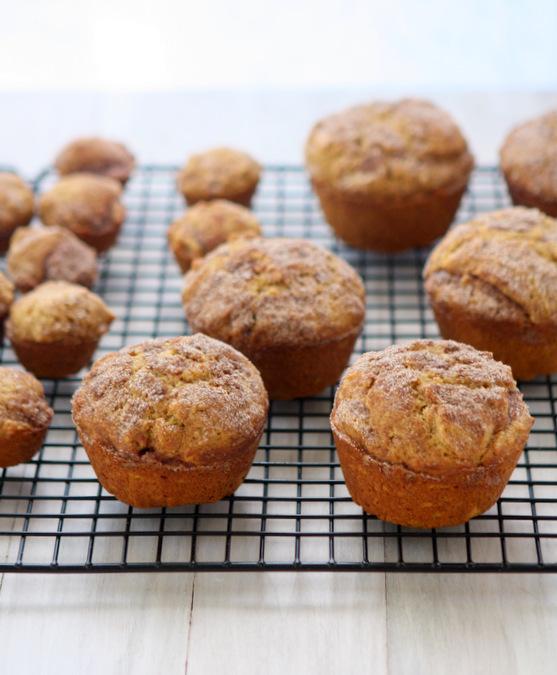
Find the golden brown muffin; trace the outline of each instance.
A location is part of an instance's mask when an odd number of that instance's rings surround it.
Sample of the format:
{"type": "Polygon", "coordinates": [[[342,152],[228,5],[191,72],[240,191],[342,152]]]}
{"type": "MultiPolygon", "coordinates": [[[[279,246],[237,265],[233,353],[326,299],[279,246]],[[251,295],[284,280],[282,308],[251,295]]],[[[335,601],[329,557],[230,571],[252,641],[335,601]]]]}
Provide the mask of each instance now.
{"type": "Polygon", "coordinates": [[[101,336],[106,333],[115,317],[105,304],[102,299],[82,286],[62,281],[47,281],[20,298],[12,305],[6,325],[6,333],[17,356],[22,365],[39,377],[52,378],[60,378],[75,373],[85,366],[89,364],[101,336]]]}
{"type": "Polygon", "coordinates": [[[34,196],[32,191],[20,177],[15,174],[8,172],[0,172],[0,253],[4,253],[8,247],[10,238],[12,234],[18,227],[27,225],[30,221],[34,212],[34,196]]]}
{"type": "Polygon", "coordinates": [[[458,340],[492,352],[495,358],[511,366],[516,379],[529,379],[537,375],[557,372],[557,221],[535,209],[515,207],[485,214],[468,223],[462,224],[450,231],[431,253],[424,270],[425,287],[443,337],[458,340]]]}
{"type": "Polygon", "coordinates": [[[500,151],[500,165],[514,204],[538,208],[552,216],[557,217],[557,111],[554,111],[518,126],[509,133],[500,151]]]}
{"type": "Polygon", "coordinates": [[[126,214],[125,208],[119,200],[122,190],[122,184],[110,177],[82,173],[76,173],[64,177],[47,193],[40,198],[39,209],[40,216],[45,225],[58,225],[68,229],[99,252],[105,251],[114,244],[126,214]]]}
{"type": "Polygon", "coordinates": [[[103,487],[126,504],[144,508],[215,502],[234,492],[244,480],[250,468],[264,429],[268,408],[268,399],[260,376],[255,367],[241,354],[229,346],[203,335],[172,338],[161,338],[125,348],[102,358],[94,364],[73,399],[73,418],[84,448],[103,487]]]}
{"type": "Polygon", "coordinates": [[[42,385],[33,375],[12,368],[0,367],[0,467],[6,467],[29,461],[35,453],[40,450],[53,416],[53,412],[46,402],[42,385]]]}
{"type": "Polygon", "coordinates": [[[171,224],[168,234],[169,244],[183,272],[188,272],[194,259],[202,257],[233,236],[244,235],[259,235],[261,231],[260,225],[249,209],[242,206],[226,200],[215,200],[208,202],[198,202],[191,208],[178,220],[171,224]]]}
{"type": "Polygon", "coordinates": [[[260,177],[261,167],[253,158],[241,151],[224,147],[219,147],[200,154],[192,155],[186,165],[178,174],[177,183],[179,191],[185,196],[187,202],[190,206],[200,201],[208,201],[216,199],[225,199],[249,207],[260,177]]]}
{"type": "Polygon", "coordinates": [[[79,138],[70,143],[60,152],[55,161],[55,166],[62,175],[85,172],[107,176],[115,179],[125,184],[135,168],[135,159],[125,146],[120,143],[96,137],[79,138]]]}
{"type": "Polygon", "coordinates": [[[19,291],[24,292],[31,290],[44,281],[51,280],[63,280],[82,285],[90,288],[94,283],[98,274],[97,255],[95,250],[76,237],[70,230],[56,226],[41,228],[26,227],[18,229],[12,237],[7,256],[7,268],[19,291]]]}
{"type": "Polygon", "coordinates": [[[347,364],[364,321],[364,289],[361,279],[350,265],[318,245],[304,240],[280,238],[272,239],[255,238],[235,240],[220,246],[202,260],[196,260],[184,279],[183,298],[187,318],[193,331],[204,333],[228,343],[243,353],[254,363],[261,373],[270,398],[283,399],[314,395],[336,382],[347,364]]]}
{"type": "Polygon", "coordinates": [[[14,299],[14,284],[0,271],[0,343],[4,336],[4,323],[14,299]]]}
{"type": "Polygon", "coordinates": [[[306,163],[312,182],[326,218],[338,236],[351,246],[385,252],[398,251],[428,244],[446,231],[453,219],[465,189],[474,164],[465,140],[450,116],[427,101],[406,99],[395,103],[375,103],[353,107],[318,122],[312,130],[306,145],[306,163]]]}
{"type": "Polygon", "coordinates": [[[347,487],[354,501],[367,512],[387,521],[411,527],[431,528],[461,524],[489,509],[498,499],[507,483],[526,443],[533,421],[508,367],[494,360],[490,354],[453,341],[416,340],[412,342],[365,354],[347,371],[337,392],[331,418],[331,426],[347,487]]]}

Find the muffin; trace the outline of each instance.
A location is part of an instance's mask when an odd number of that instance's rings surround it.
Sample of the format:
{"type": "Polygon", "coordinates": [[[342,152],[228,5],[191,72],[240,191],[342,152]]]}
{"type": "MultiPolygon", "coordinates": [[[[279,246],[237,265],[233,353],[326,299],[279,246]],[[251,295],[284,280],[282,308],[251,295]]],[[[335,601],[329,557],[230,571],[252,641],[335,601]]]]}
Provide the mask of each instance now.
{"type": "Polygon", "coordinates": [[[33,215],[34,209],[34,196],[32,191],[20,177],[13,173],[7,172],[0,172],[0,253],[4,253],[8,247],[10,238],[12,234],[18,227],[27,225],[30,221],[33,215]]]}
{"type": "Polygon", "coordinates": [[[557,110],[525,123],[511,131],[505,140],[500,152],[500,166],[514,204],[538,208],[549,215],[557,217],[557,110]]]}
{"type": "Polygon", "coordinates": [[[90,288],[94,283],[98,274],[97,255],[95,250],[76,237],[70,230],[56,226],[41,228],[26,227],[18,229],[12,237],[7,257],[7,268],[10,275],[19,291],[24,292],[31,290],[44,281],[51,280],[63,280],[82,285],[90,288]]]}
{"type": "Polygon", "coordinates": [[[107,176],[117,180],[125,184],[135,168],[135,161],[133,155],[120,143],[96,137],[79,138],[70,143],[60,152],[55,161],[55,166],[62,175],[84,172],[107,176]]]}
{"type": "Polygon", "coordinates": [[[347,364],[364,321],[364,289],[361,279],[350,265],[323,248],[309,241],[283,238],[237,239],[220,246],[202,260],[196,260],[184,279],[183,298],[186,314],[193,332],[201,332],[228,343],[246,355],[260,371],[270,399],[289,399],[317,394],[326,387],[335,384],[347,364]]]}
{"type": "Polygon", "coordinates": [[[261,232],[260,225],[249,209],[237,204],[224,200],[216,200],[208,202],[198,202],[179,219],[171,225],[168,234],[169,243],[177,261],[183,272],[187,272],[191,266],[193,260],[204,256],[219,245],[227,241],[230,237],[248,234],[258,236],[261,232]]]}
{"type": "Polygon", "coordinates": [[[0,271],[0,343],[4,336],[4,323],[14,299],[14,284],[0,271]]]}
{"type": "Polygon", "coordinates": [[[200,201],[208,201],[216,199],[225,199],[249,207],[260,177],[261,167],[258,162],[245,153],[238,150],[223,147],[219,147],[200,154],[193,155],[178,175],[177,182],[178,188],[190,206],[200,201]]]}
{"type": "Polygon", "coordinates": [[[512,376],[510,368],[494,360],[490,354],[453,341],[416,340],[405,344],[392,346],[381,352],[366,352],[346,373],[337,392],[331,418],[331,426],[345,481],[353,500],[367,512],[389,522],[412,527],[429,528],[458,525],[486,511],[497,501],[507,483],[525,446],[533,421],[512,376]]]}
{"type": "Polygon", "coordinates": [[[255,367],[241,354],[229,346],[202,335],[162,338],[127,347],[97,360],[73,398],[73,418],[84,448],[103,487],[126,504],[140,508],[163,507],[215,502],[234,492],[244,480],[250,468],[265,426],[268,409],[268,399],[260,376],[255,367]]]}
{"type": "Polygon", "coordinates": [[[104,176],[82,173],[76,173],[64,177],[47,193],[40,198],[39,213],[44,224],[49,226],[56,225],[67,228],[83,241],[101,253],[114,245],[126,213],[125,209],[120,200],[122,185],[117,180],[104,176]]]}
{"type": "Polygon", "coordinates": [[[473,167],[473,159],[468,150],[466,141],[450,116],[427,101],[407,99],[393,103],[375,103],[353,107],[318,122],[311,132],[305,150],[308,171],[326,219],[338,236],[351,246],[383,252],[394,252],[428,244],[445,232],[453,220],[473,167]]]}
{"type": "Polygon", "coordinates": [[[468,343],[479,349],[492,351],[496,359],[510,365],[516,379],[527,380],[539,374],[547,375],[557,371],[557,221],[535,209],[515,207],[485,214],[472,221],[455,227],[433,250],[424,269],[425,287],[442,336],[468,343]]]}
{"type": "Polygon", "coordinates": [[[60,378],[75,373],[89,364],[101,336],[106,333],[115,317],[105,304],[102,299],[82,286],[63,281],[47,281],[20,298],[12,305],[6,325],[6,333],[21,364],[40,378],[60,378]]]}
{"type": "Polygon", "coordinates": [[[52,420],[53,412],[46,402],[42,385],[33,375],[12,368],[0,367],[0,467],[6,467],[29,461],[40,449],[52,420]]]}

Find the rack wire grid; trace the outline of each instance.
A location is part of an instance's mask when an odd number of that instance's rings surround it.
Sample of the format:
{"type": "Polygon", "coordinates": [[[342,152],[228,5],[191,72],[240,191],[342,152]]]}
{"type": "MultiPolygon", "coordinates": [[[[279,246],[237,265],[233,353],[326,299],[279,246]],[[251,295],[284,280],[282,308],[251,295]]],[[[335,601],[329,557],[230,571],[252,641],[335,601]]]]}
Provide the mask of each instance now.
{"type": "MultiPolygon", "coordinates": [[[[365,514],[348,496],[329,427],[334,387],[313,398],[271,403],[267,425],[251,471],[234,495],[216,504],[145,510],[128,507],[102,489],[87,459],[71,420],[71,399],[85,371],[73,378],[43,381],[47,398],[56,414],[40,454],[26,464],[4,469],[0,477],[0,572],[102,572],[133,571],[316,570],[438,572],[557,572],[557,508],[556,377],[541,377],[520,385],[535,420],[529,442],[501,498],[488,512],[459,527],[424,530],[399,527],[365,514]]],[[[124,190],[128,215],[117,244],[101,261],[101,273],[95,289],[118,316],[94,357],[155,336],[173,336],[188,333],[180,296],[182,277],[165,240],[169,224],[184,211],[184,201],[175,188],[176,167],[146,166],[138,169],[124,190]]],[[[299,167],[273,166],[266,169],[253,206],[267,236],[290,236],[311,238],[350,262],[362,276],[366,290],[366,322],[353,356],[412,338],[438,337],[438,330],[423,290],[421,272],[429,249],[418,249],[398,255],[380,255],[352,249],[337,241],[323,218],[304,171],[299,167]]],[[[481,212],[507,206],[510,200],[496,168],[476,169],[456,219],[463,222],[481,212]]],[[[56,174],[49,168],[33,182],[38,195],[55,183],[56,174]]],[[[5,342],[1,354],[2,365],[18,365],[12,350],[5,342]]]]}

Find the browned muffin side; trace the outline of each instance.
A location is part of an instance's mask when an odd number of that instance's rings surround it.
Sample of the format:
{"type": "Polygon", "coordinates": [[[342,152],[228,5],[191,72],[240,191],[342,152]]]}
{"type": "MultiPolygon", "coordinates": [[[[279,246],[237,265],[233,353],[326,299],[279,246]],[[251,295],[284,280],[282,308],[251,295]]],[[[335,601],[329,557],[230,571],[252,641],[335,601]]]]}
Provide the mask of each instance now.
{"type": "Polygon", "coordinates": [[[508,481],[526,443],[533,421],[508,367],[494,360],[490,354],[453,341],[416,340],[412,342],[365,354],[346,372],[337,392],[331,418],[331,425],[343,473],[351,496],[365,511],[387,521],[406,526],[428,528],[461,524],[489,509],[499,497],[508,481]]]}
{"type": "Polygon", "coordinates": [[[557,221],[535,209],[515,207],[485,214],[468,223],[459,225],[449,232],[431,253],[424,270],[425,287],[443,337],[458,340],[492,352],[496,358],[510,365],[516,379],[529,379],[537,375],[557,372],[557,221]]]}
{"type": "Polygon", "coordinates": [[[238,204],[221,199],[208,202],[198,202],[179,219],[171,224],[168,234],[169,244],[183,273],[188,271],[194,259],[202,257],[215,248],[233,236],[244,235],[259,235],[261,231],[260,225],[249,209],[238,204]]]}
{"type": "Polygon", "coordinates": [[[8,172],[0,172],[0,253],[4,253],[8,247],[11,235],[18,227],[27,225],[30,221],[34,212],[34,196],[32,191],[22,179],[15,174],[8,172]]]}
{"type": "Polygon", "coordinates": [[[53,412],[46,402],[42,385],[33,375],[12,368],[0,367],[0,467],[6,467],[29,461],[35,453],[40,450],[53,416],[53,412]]]}
{"type": "Polygon", "coordinates": [[[500,165],[514,204],[538,208],[551,216],[557,217],[557,110],[549,113],[525,123],[512,130],[505,140],[500,152],[500,165]]]}
{"type": "Polygon", "coordinates": [[[14,299],[14,284],[0,271],[0,343],[4,336],[4,323],[14,299]]]}
{"type": "Polygon", "coordinates": [[[7,268],[19,291],[24,292],[31,290],[44,281],[51,280],[63,280],[82,285],[89,288],[94,284],[98,274],[97,255],[95,250],[76,237],[70,230],[56,226],[41,228],[20,228],[13,234],[7,256],[7,268]]]}
{"type": "Polygon", "coordinates": [[[187,202],[190,206],[200,201],[209,201],[215,199],[225,199],[249,207],[260,177],[261,167],[258,162],[242,151],[224,147],[219,147],[190,157],[185,167],[178,173],[177,182],[178,189],[185,197],[187,202]]]}
{"type": "Polygon", "coordinates": [[[62,281],[47,281],[20,298],[12,305],[6,325],[6,333],[17,356],[22,365],[39,377],[60,378],[75,373],[89,363],[102,335],[107,332],[111,323],[115,317],[101,298],[82,286],[62,281]]]}
{"type": "Polygon", "coordinates": [[[348,362],[364,321],[364,289],[361,279],[350,265],[323,248],[309,241],[283,238],[254,238],[236,240],[220,246],[204,258],[196,261],[184,278],[183,299],[187,317],[193,331],[207,334],[230,344],[247,356],[260,370],[270,398],[283,399],[314,395],[337,381],[348,362]]]}
{"type": "Polygon", "coordinates": [[[357,106],[330,116],[314,125],[306,145],[306,163],[315,190],[327,220],[338,236],[352,246],[386,252],[427,245],[445,232],[453,220],[473,167],[473,160],[463,136],[449,115],[427,101],[407,99],[394,103],[380,102],[357,106]]]}
{"type": "Polygon", "coordinates": [[[62,175],[85,172],[107,176],[115,179],[125,184],[135,168],[135,160],[133,156],[123,144],[116,142],[96,137],[79,138],[65,146],[55,160],[55,166],[62,175]]]}
{"type": "Polygon", "coordinates": [[[84,448],[103,487],[125,503],[141,508],[215,502],[234,492],[244,480],[250,468],[264,428],[268,409],[268,400],[259,372],[244,356],[229,346],[203,335],[173,338],[161,338],[126,348],[97,360],[73,398],[73,418],[84,448]]]}
{"type": "Polygon", "coordinates": [[[75,173],[64,177],[40,199],[39,214],[45,225],[57,225],[67,228],[86,243],[100,252],[107,250],[114,244],[126,214],[125,208],[120,201],[122,186],[117,180],[105,176],[83,173],[75,173]]]}

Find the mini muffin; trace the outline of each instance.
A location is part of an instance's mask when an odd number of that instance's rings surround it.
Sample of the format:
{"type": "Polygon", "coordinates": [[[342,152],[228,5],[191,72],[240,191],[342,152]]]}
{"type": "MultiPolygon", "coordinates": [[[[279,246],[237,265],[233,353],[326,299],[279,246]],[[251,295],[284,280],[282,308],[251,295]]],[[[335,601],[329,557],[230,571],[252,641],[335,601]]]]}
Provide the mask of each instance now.
{"type": "Polygon", "coordinates": [[[245,153],[238,150],[223,147],[219,147],[200,154],[193,155],[188,161],[185,167],[179,172],[177,182],[179,191],[184,195],[188,204],[192,205],[200,201],[208,201],[216,199],[225,199],[249,207],[260,177],[261,167],[258,162],[245,153]]]}
{"type": "Polygon", "coordinates": [[[247,234],[252,235],[257,235],[261,233],[260,225],[249,209],[237,204],[224,200],[215,200],[208,202],[199,202],[185,213],[180,219],[171,224],[168,234],[169,244],[183,272],[187,272],[191,266],[193,260],[204,256],[219,245],[227,241],[230,237],[247,234]]]}
{"type": "Polygon", "coordinates": [[[364,321],[364,289],[361,279],[350,265],[318,245],[304,240],[280,238],[272,239],[255,238],[235,240],[220,246],[202,260],[196,260],[184,279],[183,298],[187,318],[193,331],[204,333],[228,343],[243,353],[254,363],[261,373],[270,398],[283,399],[314,395],[336,382],[347,364],[364,321]]]}
{"type": "Polygon", "coordinates": [[[40,449],[52,420],[53,410],[47,405],[41,383],[32,375],[12,368],[0,367],[0,467],[6,467],[29,461],[40,449]]]}
{"type": "Polygon", "coordinates": [[[268,409],[268,400],[259,372],[244,356],[229,346],[202,335],[152,340],[125,348],[102,358],[93,365],[73,399],[73,418],[84,448],[103,487],[126,504],[140,508],[163,507],[215,502],[234,492],[244,480],[250,468],[265,426],[268,409]]]}
{"type": "Polygon", "coordinates": [[[24,292],[31,290],[44,281],[51,280],[64,280],[91,288],[98,275],[97,255],[95,250],[76,237],[70,230],[56,226],[42,228],[20,228],[13,234],[7,256],[7,268],[19,291],[24,292]]]}
{"type": "Polygon", "coordinates": [[[468,150],[466,141],[450,116],[427,101],[406,99],[395,103],[378,103],[356,106],[318,122],[311,132],[305,148],[307,167],[326,219],[338,236],[351,246],[383,252],[394,252],[428,244],[445,232],[453,220],[473,167],[473,159],[468,150]]]}
{"type": "Polygon", "coordinates": [[[552,216],[557,217],[557,110],[527,122],[516,128],[508,135],[500,151],[500,166],[514,204],[538,208],[552,216]]]}
{"type": "Polygon", "coordinates": [[[125,184],[135,168],[135,161],[133,155],[120,143],[96,137],[79,138],[70,143],[60,152],[55,161],[55,165],[61,175],[84,172],[107,176],[115,179],[125,184]]]}
{"type": "Polygon", "coordinates": [[[122,186],[117,180],[104,176],[75,173],[62,178],[49,192],[42,196],[39,207],[40,216],[45,225],[57,225],[67,228],[83,241],[100,252],[107,250],[115,243],[121,225],[125,218],[126,212],[120,201],[122,186]]]}
{"type": "Polygon", "coordinates": [[[4,323],[14,299],[14,284],[0,271],[0,343],[4,335],[4,323]]]}
{"type": "Polygon", "coordinates": [[[449,232],[431,253],[424,270],[425,287],[442,336],[468,343],[479,349],[492,351],[496,359],[509,364],[516,379],[529,379],[539,374],[547,375],[557,371],[557,221],[535,209],[515,207],[485,214],[468,223],[459,225],[449,232]]]}
{"type": "Polygon", "coordinates": [[[367,512],[383,520],[411,527],[431,528],[461,524],[489,509],[500,496],[516,465],[528,438],[533,421],[512,376],[510,368],[494,360],[490,354],[453,341],[416,340],[412,342],[365,354],[346,372],[337,392],[331,418],[331,426],[347,487],[354,501],[367,512]]]}
{"type": "Polygon", "coordinates": [[[30,221],[34,212],[34,196],[32,191],[22,179],[15,174],[8,172],[0,172],[0,253],[4,253],[8,247],[10,238],[12,234],[18,227],[27,225],[30,221]]]}
{"type": "Polygon", "coordinates": [[[12,305],[6,325],[6,333],[21,364],[40,378],[60,378],[75,373],[89,364],[101,336],[106,333],[115,317],[105,304],[102,299],[82,286],[62,281],[47,281],[23,296],[12,305]]]}

